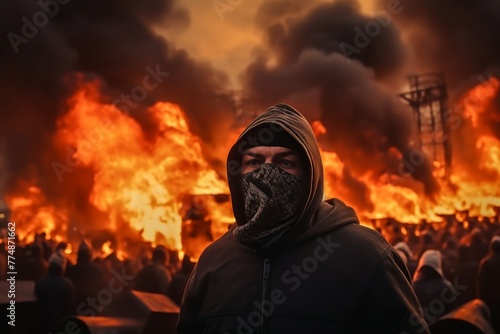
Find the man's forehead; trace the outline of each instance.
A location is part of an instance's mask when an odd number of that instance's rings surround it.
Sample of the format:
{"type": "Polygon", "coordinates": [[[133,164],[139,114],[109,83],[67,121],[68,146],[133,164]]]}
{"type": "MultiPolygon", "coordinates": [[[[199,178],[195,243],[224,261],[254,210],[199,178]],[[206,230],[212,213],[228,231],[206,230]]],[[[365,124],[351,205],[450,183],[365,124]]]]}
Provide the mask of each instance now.
{"type": "Polygon", "coordinates": [[[257,146],[248,149],[243,152],[243,155],[264,155],[262,154],[268,155],[270,154],[275,155],[279,154],[280,155],[294,155],[298,156],[297,152],[287,147],[279,146],[257,146]]]}

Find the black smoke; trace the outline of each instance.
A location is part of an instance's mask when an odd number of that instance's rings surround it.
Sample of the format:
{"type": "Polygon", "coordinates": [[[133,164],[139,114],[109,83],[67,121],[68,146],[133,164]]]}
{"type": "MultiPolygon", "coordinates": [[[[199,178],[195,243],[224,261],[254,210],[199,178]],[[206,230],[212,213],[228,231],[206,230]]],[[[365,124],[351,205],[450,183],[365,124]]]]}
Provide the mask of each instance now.
{"type": "MultiPolygon", "coordinates": [[[[318,5],[303,13],[280,20],[270,20],[270,25],[264,28],[264,38],[270,52],[260,56],[248,66],[244,76],[245,96],[248,104],[263,107],[281,101],[295,101],[297,95],[313,90],[319,92],[309,101],[301,101],[300,105],[317,105],[313,98],[319,99],[319,111],[300,109],[306,115],[319,114],[327,130],[327,148],[336,152],[355,178],[367,174],[377,177],[385,173],[401,174],[398,157],[407,158],[414,150],[411,144],[414,127],[411,110],[398,99],[396,92],[388,87],[396,77],[402,77],[401,72],[405,64],[407,51],[398,28],[390,21],[382,24],[383,17],[362,15],[358,2],[337,1],[318,5]],[[366,33],[367,29],[378,22],[380,26],[379,34],[370,37],[361,44],[358,30],[366,33]],[[350,52],[354,47],[360,51],[350,52]]],[[[423,183],[426,193],[430,195],[437,191],[438,185],[432,175],[429,161],[425,160],[414,167],[413,177],[423,183]]],[[[260,15],[267,15],[262,9],[260,15]]]]}
{"type": "MultiPolygon", "coordinates": [[[[404,8],[399,14],[393,16],[393,20],[405,34],[414,54],[416,69],[423,71],[444,71],[451,89],[453,89],[472,77],[476,78],[492,68],[500,66],[500,22],[500,2],[495,0],[483,0],[473,1],[461,0],[455,1],[449,0],[437,1],[427,0],[411,1],[400,1],[404,8]]],[[[390,0],[378,0],[379,8],[386,8],[390,0]]],[[[476,85],[480,80],[476,80],[476,85]]]]}

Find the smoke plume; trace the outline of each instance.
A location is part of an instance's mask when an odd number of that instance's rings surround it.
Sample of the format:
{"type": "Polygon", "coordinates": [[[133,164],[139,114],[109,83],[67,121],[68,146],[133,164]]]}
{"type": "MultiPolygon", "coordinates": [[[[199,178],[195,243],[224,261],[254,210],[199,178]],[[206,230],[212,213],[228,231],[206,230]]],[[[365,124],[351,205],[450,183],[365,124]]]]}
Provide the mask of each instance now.
{"type": "MultiPolygon", "coordinates": [[[[262,55],[248,66],[244,77],[246,97],[250,105],[257,104],[259,108],[279,101],[294,101],[294,97],[309,91],[316,91],[315,96],[304,96],[300,104],[306,106],[300,111],[309,116],[318,114],[327,130],[327,147],[336,152],[355,178],[369,173],[375,177],[387,172],[398,174],[397,154],[406,158],[412,151],[411,141],[414,128],[414,123],[410,109],[397,99],[396,94],[383,82],[393,82],[392,78],[399,75],[405,61],[406,50],[397,27],[391,22],[382,24],[382,18],[362,15],[356,2],[339,1],[319,4],[300,16],[292,16],[284,20],[268,20],[272,23],[264,29],[264,37],[270,52],[262,55]],[[358,31],[366,32],[367,27],[376,23],[380,25],[380,33],[361,44],[358,31]],[[319,110],[314,110],[315,98],[319,98],[319,110]]],[[[415,167],[413,177],[423,183],[427,194],[433,194],[439,188],[432,175],[429,162],[425,161],[415,167]]],[[[270,14],[262,8],[260,15],[267,18],[270,14]]]]}

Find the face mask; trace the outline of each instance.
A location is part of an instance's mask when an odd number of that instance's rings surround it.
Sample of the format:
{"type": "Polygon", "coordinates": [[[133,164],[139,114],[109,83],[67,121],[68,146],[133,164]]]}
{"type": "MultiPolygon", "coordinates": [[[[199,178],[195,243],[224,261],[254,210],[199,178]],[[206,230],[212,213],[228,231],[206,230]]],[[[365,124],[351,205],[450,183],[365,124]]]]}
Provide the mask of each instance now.
{"type": "Polygon", "coordinates": [[[280,239],[298,220],[299,216],[303,209],[305,198],[305,182],[297,177],[271,164],[266,163],[257,169],[253,171],[243,175],[241,179],[244,202],[245,215],[247,219],[247,223],[237,227],[233,230],[233,234],[238,241],[246,246],[259,250],[263,250],[268,248],[280,239]]]}

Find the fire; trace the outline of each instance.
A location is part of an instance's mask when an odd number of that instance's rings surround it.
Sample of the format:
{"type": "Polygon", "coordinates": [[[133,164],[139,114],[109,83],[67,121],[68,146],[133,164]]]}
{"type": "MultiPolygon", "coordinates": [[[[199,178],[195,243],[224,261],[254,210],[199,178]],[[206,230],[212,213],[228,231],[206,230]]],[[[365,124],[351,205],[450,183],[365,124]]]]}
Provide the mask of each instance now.
{"type": "MultiPolygon", "coordinates": [[[[81,167],[90,168],[94,171],[94,183],[89,200],[91,204],[108,216],[103,225],[118,232],[125,226],[129,226],[134,230],[141,234],[142,238],[155,244],[162,244],[174,250],[182,250],[181,236],[182,218],[180,211],[180,196],[184,194],[211,194],[228,193],[227,185],[204,160],[199,139],[190,133],[184,114],[177,105],[166,103],[158,103],[146,111],[157,121],[159,133],[154,139],[148,139],[138,123],[131,117],[123,113],[113,105],[100,102],[97,84],[88,84],[70,100],[71,108],[67,114],[59,120],[57,142],[61,145],[68,145],[75,147],[74,160],[81,162],[81,167]]],[[[104,254],[110,254],[110,244],[104,243],[102,250],[104,254]]]]}
{"type": "Polygon", "coordinates": [[[114,253],[118,259],[123,261],[127,257],[124,251],[120,250],[115,250],[113,246],[111,241],[107,241],[103,243],[101,247],[101,254],[103,258],[105,258],[110,255],[114,253]]]}
{"type": "Polygon", "coordinates": [[[113,251],[111,247],[111,241],[104,242],[101,248],[101,252],[102,252],[104,256],[106,256],[112,253],[113,251]]]}
{"type": "Polygon", "coordinates": [[[323,124],[320,121],[316,120],[311,123],[311,126],[316,137],[318,137],[321,135],[326,133],[327,131],[323,124]]]}
{"type": "MultiPolygon", "coordinates": [[[[496,215],[495,207],[500,207],[500,140],[488,134],[480,128],[480,117],[489,107],[490,102],[498,93],[500,86],[500,81],[494,77],[475,87],[465,94],[459,102],[463,109],[463,117],[470,119],[473,126],[478,133],[477,148],[481,158],[477,162],[477,173],[485,176],[478,180],[477,175],[472,175],[460,166],[454,166],[448,184],[444,179],[444,167],[437,162],[434,163],[435,170],[434,175],[440,183],[441,191],[433,201],[422,194],[401,184],[388,182],[384,179],[374,180],[368,176],[357,176],[368,187],[371,201],[374,205],[374,210],[367,211],[357,208],[358,214],[363,221],[390,217],[405,223],[417,223],[424,219],[428,221],[439,222],[443,220],[442,216],[467,211],[470,216],[491,217],[496,215]],[[450,183],[455,186],[450,188],[450,183]]],[[[342,174],[343,165],[340,159],[332,152],[322,151],[326,177],[325,182],[325,190],[327,197],[336,196],[335,182],[342,174]]],[[[316,124],[316,128],[323,128],[320,124],[316,124]]]]}
{"type": "Polygon", "coordinates": [[[480,115],[486,111],[488,107],[489,102],[496,96],[500,87],[500,82],[496,77],[491,77],[485,82],[475,87],[468,92],[463,96],[461,100],[461,104],[464,110],[464,116],[470,118],[474,127],[478,127],[478,122],[480,115]]]}
{"type": "Polygon", "coordinates": [[[70,254],[72,253],[72,248],[71,244],[68,244],[66,249],[64,250],[65,254],[69,255],[70,254]]]}
{"type": "Polygon", "coordinates": [[[43,231],[47,234],[47,238],[62,238],[66,235],[67,221],[67,212],[60,210],[48,202],[46,198],[39,188],[32,186],[28,186],[24,191],[25,195],[16,195],[6,196],[6,200],[12,212],[11,220],[17,223],[16,227],[17,236],[21,242],[30,243],[34,241],[35,234],[43,231]]]}

